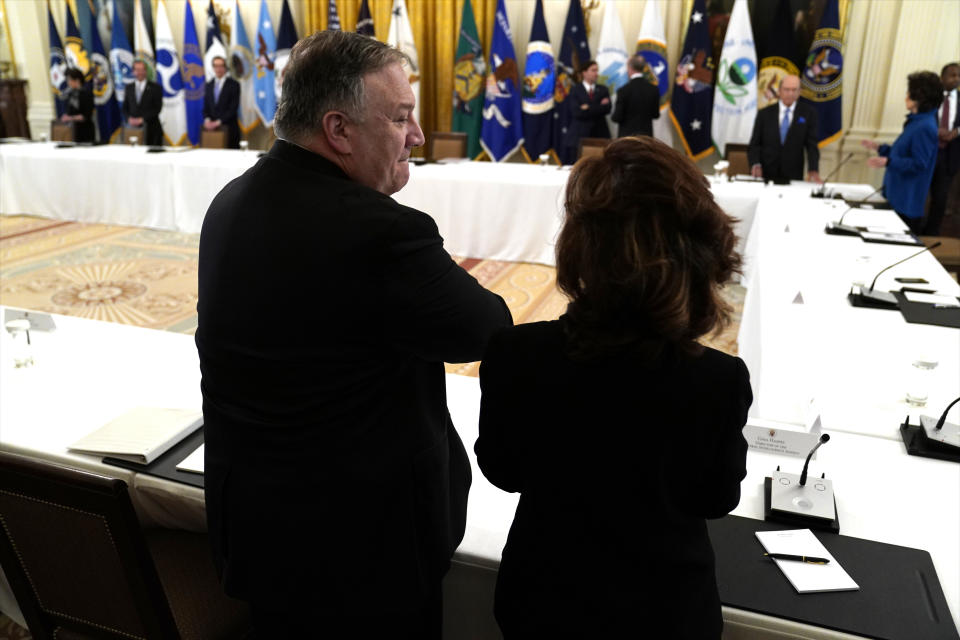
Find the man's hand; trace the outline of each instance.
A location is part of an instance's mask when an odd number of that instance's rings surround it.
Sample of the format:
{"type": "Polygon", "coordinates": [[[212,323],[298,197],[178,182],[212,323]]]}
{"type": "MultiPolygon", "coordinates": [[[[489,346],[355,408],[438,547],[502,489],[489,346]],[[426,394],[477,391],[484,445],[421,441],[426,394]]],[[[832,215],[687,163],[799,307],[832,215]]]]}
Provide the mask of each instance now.
{"type": "Polygon", "coordinates": [[[819,184],[823,184],[823,182],[818,172],[819,171],[809,171],[807,175],[807,182],[814,182],[819,184]]]}
{"type": "Polygon", "coordinates": [[[142,126],[143,122],[143,118],[139,117],[129,117],[128,122],[129,126],[136,127],[142,126]]]}
{"type": "Polygon", "coordinates": [[[589,105],[587,104],[582,104],[580,108],[581,110],[585,110],[589,109],[589,105]]]}
{"type": "Polygon", "coordinates": [[[763,178],[762,164],[756,164],[751,167],[751,176],[755,178],[763,178]]]}
{"type": "Polygon", "coordinates": [[[866,162],[869,167],[876,168],[882,168],[886,166],[888,162],[888,158],[886,157],[877,156],[868,158],[866,162]]]}
{"type": "Polygon", "coordinates": [[[72,119],[69,115],[65,114],[63,114],[60,119],[60,121],[65,123],[68,122],[72,121],[72,119]]]}
{"type": "Polygon", "coordinates": [[[862,146],[875,152],[879,147],[879,143],[872,140],[867,140],[865,139],[860,142],[862,146]]]}
{"type": "Polygon", "coordinates": [[[952,129],[938,128],[938,137],[940,141],[945,142],[950,142],[957,138],[957,129],[952,129]]]}
{"type": "Polygon", "coordinates": [[[601,100],[601,104],[604,105],[608,104],[610,103],[610,99],[606,97],[601,100]]]}

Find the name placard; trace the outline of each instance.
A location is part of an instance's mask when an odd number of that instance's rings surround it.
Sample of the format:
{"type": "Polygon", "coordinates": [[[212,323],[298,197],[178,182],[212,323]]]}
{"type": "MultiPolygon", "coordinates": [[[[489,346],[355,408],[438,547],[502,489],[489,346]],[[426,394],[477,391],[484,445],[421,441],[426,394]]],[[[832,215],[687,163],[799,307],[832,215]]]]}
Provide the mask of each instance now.
{"type": "Polygon", "coordinates": [[[818,442],[820,435],[820,429],[807,430],[804,426],[763,420],[751,418],[743,428],[743,433],[749,448],[770,453],[805,458],[810,451],[818,442]]]}

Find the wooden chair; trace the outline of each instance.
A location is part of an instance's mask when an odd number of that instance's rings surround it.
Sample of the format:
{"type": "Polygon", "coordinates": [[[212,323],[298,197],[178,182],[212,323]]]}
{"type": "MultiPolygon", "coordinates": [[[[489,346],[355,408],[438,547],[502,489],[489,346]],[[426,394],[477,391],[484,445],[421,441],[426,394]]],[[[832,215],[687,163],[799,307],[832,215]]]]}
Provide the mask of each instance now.
{"type": "Polygon", "coordinates": [[[942,236],[921,236],[919,239],[928,247],[940,241],[942,245],[930,251],[934,257],[940,262],[944,269],[960,277],[960,239],[952,237],[942,236]]]}
{"type": "Polygon", "coordinates": [[[51,133],[50,137],[52,141],[67,142],[72,142],[75,140],[74,135],[74,127],[72,122],[62,122],[58,120],[51,120],[51,133]]]}
{"type": "Polygon", "coordinates": [[[221,127],[216,128],[218,129],[210,130],[203,129],[201,133],[200,147],[204,148],[223,149],[227,148],[227,131],[221,127]]]}
{"type": "Polygon", "coordinates": [[[0,451],[0,562],[35,640],[58,638],[144,639],[205,638],[241,638],[249,634],[250,620],[247,604],[225,597],[218,582],[205,535],[181,531],[141,531],[124,481],[0,451]]]}
{"type": "Polygon", "coordinates": [[[446,158],[467,158],[467,134],[459,132],[440,132],[434,131],[431,135],[430,150],[428,158],[432,161],[435,161],[446,158]]]}
{"type": "Polygon", "coordinates": [[[121,135],[116,140],[116,144],[131,144],[130,137],[136,137],[138,145],[145,145],[145,134],[144,127],[135,127],[127,125],[124,125],[121,131],[121,135]]]}
{"type": "Polygon", "coordinates": [[[751,175],[751,169],[748,157],[748,145],[744,144],[727,144],[725,150],[726,160],[730,163],[727,172],[727,176],[742,175],[751,175]]]}
{"type": "Polygon", "coordinates": [[[613,141],[609,138],[591,138],[585,137],[580,139],[578,150],[578,159],[591,156],[602,155],[604,148],[613,141]]]}

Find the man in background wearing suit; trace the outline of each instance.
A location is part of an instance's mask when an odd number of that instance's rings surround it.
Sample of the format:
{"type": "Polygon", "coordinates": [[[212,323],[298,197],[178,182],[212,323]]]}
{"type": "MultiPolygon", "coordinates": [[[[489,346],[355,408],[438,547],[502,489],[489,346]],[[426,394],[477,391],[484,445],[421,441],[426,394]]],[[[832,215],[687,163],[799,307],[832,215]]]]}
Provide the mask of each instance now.
{"type": "Polygon", "coordinates": [[[507,305],[449,258],[433,218],[390,198],[408,182],[410,150],[424,143],[402,53],[374,39],[346,31],[321,31],[299,41],[290,53],[275,121],[278,139],[264,158],[217,194],[204,219],[200,241],[197,347],[200,359],[205,427],[205,490],[210,543],[226,594],[251,603],[258,638],[441,638],[441,581],[464,532],[471,465],[446,407],[444,362],[479,361],[492,332],[513,323],[507,305]]]}
{"type": "Polygon", "coordinates": [[[937,112],[938,132],[938,151],[936,164],[930,190],[930,202],[927,220],[921,234],[934,236],[939,235],[944,215],[951,185],[960,168],[960,110],[958,106],[958,85],[960,85],[960,63],[949,63],[942,68],[941,77],[944,93],[944,100],[937,112]]]}
{"type": "Polygon", "coordinates": [[[807,181],[822,182],[818,172],[819,152],[817,141],[817,115],[813,108],[797,101],[800,90],[799,76],[789,75],[783,78],[780,85],[780,101],[761,110],[757,114],[748,148],[748,158],[753,176],[775,181],[803,179],[804,149],[807,155],[807,181]]]}
{"type": "Polygon", "coordinates": [[[222,126],[227,132],[227,148],[239,148],[239,140],[238,111],[240,96],[240,86],[238,82],[226,75],[226,61],[223,57],[217,56],[212,59],[215,78],[206,83],[203,106],[204,128],[210,131],[222,126]]]}
{"type": "Polygon", "coordinates": [[[122,107],[123,117],[129,126],[138,127],[144,127],[144,143],[153,146],[163,145],[163,132],[159,117],[162,106],[163,94],[160,85],[146,79],[146,64],[141,60],[135,60],[133,64],[134,82],[126,85],[122,107]]]}
{"type": "Polygon", "coordinates": [[[641,56],[637,55],[630,58],[628,65],[630,77],[630,81],[618,90],[612,120],[619,123],[618,132],[618,137],[645,135],[653,136],[652,120],[660,117],[660,97],[658,89],[643,77],[645,61],[641,56]]]}
{"type": "Polygon", "coordinates": [[[611,138],[605,116],[611,112],[611,103],[609,91],[605,86],[597,82],[599,71],[597,63],[590,59],[581,68],[582,82],[572,86],[570,96],[570,107],[572,111],[571,130],[567,138],[572,157],[576,157],[580,139],[584,137],[599,138],[611,138]]]}

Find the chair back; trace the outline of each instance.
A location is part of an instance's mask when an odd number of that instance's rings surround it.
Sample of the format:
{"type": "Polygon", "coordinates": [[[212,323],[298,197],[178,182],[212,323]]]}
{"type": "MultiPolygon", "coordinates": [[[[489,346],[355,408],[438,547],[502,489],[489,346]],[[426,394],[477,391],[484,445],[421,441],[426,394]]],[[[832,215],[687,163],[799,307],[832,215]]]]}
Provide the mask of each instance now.
{"type": "Polygon", "coordinates": [[[613,141],[609,138],[593,138],[585,137],[579,139],[578,158],[602,155],[604,148],[613,141]]]}
{"type": "Polygon", "coordinates": [[[446,158],[467,158],[467,134],[458,132],[438,132],[434,131],[431,136],[429,159],[434,161],[446,158]]]}
{"type": "Polygon", "coordinates": [[[748,158],[748,145],[742,144],[727,144],[725,150],[726,159],[729,164],[727,171],[727,176],[742,175],[750,175],[751,170],[748,158]]]}
{"type": "Polygon", "coordinates": [[[136,137],[138,145],[145,145],[145,132],[144,127],[135,127],[127,125],[123,125],[120,136],[115,138],[115,144],[131,144],[131,137],[136,137]]]}
{"type": "Polygon", "coordinates": [[[142,638],[146,640],[179,638],[177,627],[123,481],[0,451],[0,564],[9,581],[34,639],[86,637],[110,639],[142,638]]]}
{"type": "Polygon", "coordinates": [[[51,132],[50,139],[53,141],[70,142],[74,142],[74,128],[72,122],[62,122],[54,119],[51,123],[51,132]]]}
{"type": "Polygon", "coordinates": [[[200,147],[205,148],[222,149],[227,148],[227,132],[222,128],[218,128],[213,130],[202,130],[201,134],[200,147]]]}

